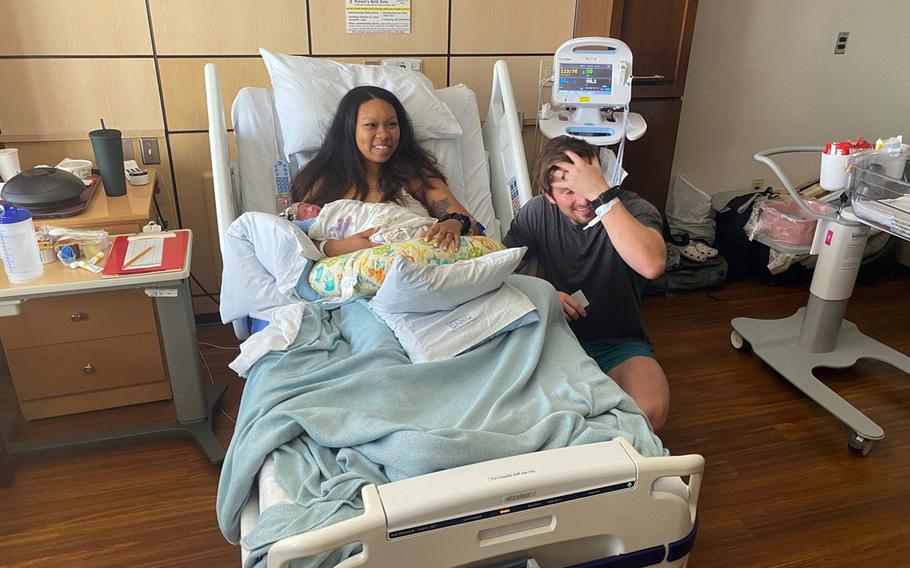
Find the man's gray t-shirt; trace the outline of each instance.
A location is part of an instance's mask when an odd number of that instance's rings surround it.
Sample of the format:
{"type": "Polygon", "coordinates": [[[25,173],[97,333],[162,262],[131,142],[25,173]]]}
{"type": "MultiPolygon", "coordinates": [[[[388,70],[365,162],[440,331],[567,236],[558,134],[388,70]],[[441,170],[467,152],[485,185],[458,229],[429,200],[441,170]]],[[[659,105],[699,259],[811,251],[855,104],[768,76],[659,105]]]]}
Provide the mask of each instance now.
{"type": "MultiPolygon", "coordinates": [[[[579,340],[613,345],[631,341],[649,341],[641,316],[641,300],[646,279],[630,268],[615,250],[608,234],[601,223],[586,231],[559,211],[558,207],[540,195],[533,198],[518,211],[503,242],[508,247],[528,246],[526,258],[535,257],[542,263],[546,279],[558,290],[570,294],[581,289],[591,305],[586,308],[587,316],[569,323],[579,340]]],[[[663,220],[655,207],[634,193],[624,190],[619,198],[626,208],[641,224],[661,232],[663,220]]]]}

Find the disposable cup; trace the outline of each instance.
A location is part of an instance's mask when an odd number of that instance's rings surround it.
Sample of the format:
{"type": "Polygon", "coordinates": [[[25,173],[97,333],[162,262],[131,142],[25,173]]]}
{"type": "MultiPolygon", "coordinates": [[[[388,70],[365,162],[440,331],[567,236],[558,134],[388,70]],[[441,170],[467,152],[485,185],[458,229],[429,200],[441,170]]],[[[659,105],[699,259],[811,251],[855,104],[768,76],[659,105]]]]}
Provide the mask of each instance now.
{"type": "Polygon", "coordinates": [[[823,190],[834,191],[842,189],[845,187],[848,175],[846,169],[850,155],[841,155],[827,154],[821,153],[821,160],[820,175],[819,184],[823,190]]]}
{"type": "Polygon", "coordinates": [[[0,150],[0,180],[5,182],[21,172],[21,170],[18,153],[18,149],[14,148],[5,148],[0,150]]]}

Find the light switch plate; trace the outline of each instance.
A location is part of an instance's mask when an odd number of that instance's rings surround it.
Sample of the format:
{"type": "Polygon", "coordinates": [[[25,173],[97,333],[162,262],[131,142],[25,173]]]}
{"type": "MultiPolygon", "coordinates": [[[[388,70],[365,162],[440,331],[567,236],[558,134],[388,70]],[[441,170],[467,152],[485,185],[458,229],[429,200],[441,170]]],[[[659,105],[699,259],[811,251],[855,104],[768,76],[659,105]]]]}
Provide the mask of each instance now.
{"type": "Polygon", "coordinates": [[[140,145],[142,156],[142,160],[143,164],[148,165],[160,164],[161,162],[157,138],[140,138],[140,145]]]}

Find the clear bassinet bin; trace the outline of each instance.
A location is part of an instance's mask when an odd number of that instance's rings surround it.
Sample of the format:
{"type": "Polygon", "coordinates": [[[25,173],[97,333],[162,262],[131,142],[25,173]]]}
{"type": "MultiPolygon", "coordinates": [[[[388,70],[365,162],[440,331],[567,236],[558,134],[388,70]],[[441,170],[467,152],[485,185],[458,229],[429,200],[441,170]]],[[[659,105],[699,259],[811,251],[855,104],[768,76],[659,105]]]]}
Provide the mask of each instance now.
{"type": "Polygon", "coordinates": [[[910,158],[910,146],[904,144],[900,150],[884,150],[864,152],[851,159],[850,168],[846,191],[851,199],[854,214],[864,222],[906,240],[910,240],[910,185],[907,181],[908,177],[908,158],[910,158]]]}

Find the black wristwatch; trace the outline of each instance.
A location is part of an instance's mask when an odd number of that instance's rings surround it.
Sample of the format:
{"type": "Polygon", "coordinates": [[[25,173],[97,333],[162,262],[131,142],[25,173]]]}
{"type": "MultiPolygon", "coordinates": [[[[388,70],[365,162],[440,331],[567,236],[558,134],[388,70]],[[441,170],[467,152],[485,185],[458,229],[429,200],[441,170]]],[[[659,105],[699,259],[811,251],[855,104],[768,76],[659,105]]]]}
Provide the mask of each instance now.
{"type": "Polygon", "coordinates": [[[460,234],[463,235],[469,234],[472,224],[472,220],[469,216],[458,213],[445,213],[439,217],[439,221],[442,222],[449,220],[458,220],[462,225],[460,234]]]}
{"type": "Polygon", "coordinates": [[[613,199],[618,198],[621,192],[621,187],[618,185],[609,188],[598,196],[598,197],[591,201],[592,206],[595,210],[601,206],[611,202],[613,199]]]}

